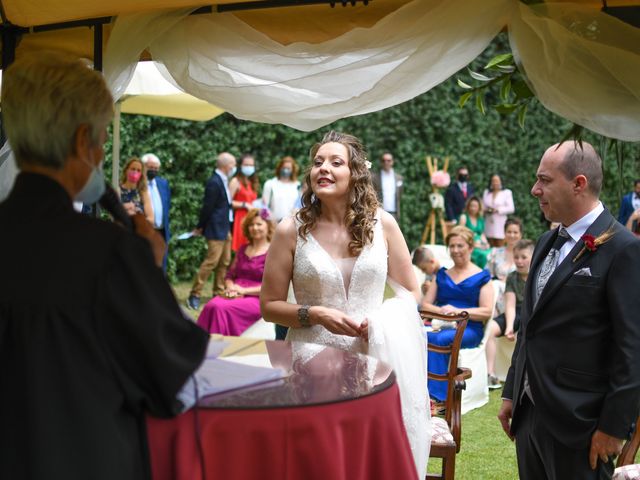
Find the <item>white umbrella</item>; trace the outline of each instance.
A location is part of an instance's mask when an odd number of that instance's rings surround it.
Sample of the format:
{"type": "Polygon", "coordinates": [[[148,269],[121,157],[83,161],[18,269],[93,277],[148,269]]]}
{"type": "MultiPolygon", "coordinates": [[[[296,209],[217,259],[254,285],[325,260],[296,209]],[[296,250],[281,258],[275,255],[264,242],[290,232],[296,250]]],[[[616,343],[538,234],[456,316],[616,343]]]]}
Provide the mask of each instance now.
{"type": "Polygon", "coordinates": [[[197,121],[207,121],[225,112],[224,110],[184,92],[171,82],[168,73],[162,74],[162,67],[153,62],[138,62],[134,74],[123,95],[116,104],[113,128],[113,145],[112,158],[113,162],[112,179],[113,185],[118,185],[119,180],[120,120],[121,113],[152,115],[197,121]]]}

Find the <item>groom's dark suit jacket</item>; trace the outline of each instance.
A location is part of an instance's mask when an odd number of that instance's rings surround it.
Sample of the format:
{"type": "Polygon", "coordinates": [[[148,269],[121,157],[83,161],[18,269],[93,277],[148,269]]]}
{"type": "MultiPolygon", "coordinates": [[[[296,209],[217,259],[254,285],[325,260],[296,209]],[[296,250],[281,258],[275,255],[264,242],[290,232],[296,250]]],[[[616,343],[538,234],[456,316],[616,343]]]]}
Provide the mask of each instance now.
{"type": "Polygon", "coordinates": [[[590,437],[596,429],[618,438],[628,438],[640,408],[640,241],[615,220],[606,209],[585,232],[596,237],[612,227],[616,233],[594,252],[586,251],[578,261],[572,262],[585,243],[580,239],[551,277],[534,308],[534,292],[538,270],[557,234],[557,230],[545,233],[539,240],[533,255],[521,313],[521,326],[502,397],[513,400],[512,434],[519,429],[519,408],[523,387],[523,375],[526,368],[537,415],[556,439],[570,448],[587,448],[590,444],[590,437]],[[577,270],[590,268],[590,276],[576,275],[577,270]]]}

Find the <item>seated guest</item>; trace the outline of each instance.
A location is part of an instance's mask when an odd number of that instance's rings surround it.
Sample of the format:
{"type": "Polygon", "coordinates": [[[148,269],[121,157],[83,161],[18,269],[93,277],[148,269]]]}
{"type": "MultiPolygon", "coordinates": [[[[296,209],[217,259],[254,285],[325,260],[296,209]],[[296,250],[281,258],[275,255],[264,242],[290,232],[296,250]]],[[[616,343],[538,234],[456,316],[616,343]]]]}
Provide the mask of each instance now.
{"type": "Polygon", "coordinates": [[[505,227],[505,246],[492,248],[488,256],[487,263],[487,267],[493,278],[500,280],[503,282],[507,279],[508,274],[515,270],[515,265],[513,257],[513,252],[515,244],[522,239],[522,223],[520,219],[513,217],[506,220],[505,227]]]}
{"type": "Polygon", "coordinates": [[[484,232],[485,228],[485,221],[483,217],[482,204],[480,200],[477,196],[472,196],[467,200],[464,212],[460,216],[458,225],[466,227],[471,230],[474,236],[474,246],[471,258],[471,261],[479,267],[484,268],[487,262],[487,257],[490,250],[489,244],[484,232]]]}
{"type": "Polygon", "coordinates": [[[523,299],[526,280],[528,276],[532,254],[535,246],[533,241],[525,239],[517,242],[513,249],[513,253],[516,271],[510,273],[507,278],[504,297],[505,309],[504,313],[489,321],[487,328],[489,332],[486,347],[486,352],[489,389],[496,389],[502,387],[495,373],[496,337],[505,336],[508,340],[513,341],[520,324],[520,311],[523,299]]]}
{"type": "Polygon", "coordinates": [[[154,224],[154,215],[151,198],[147,183],[146,170],[141,160],[136,157],[132,157],[126,164],[122,172],[120,182],[120,193],[121,201],[125,209],[130,215],[143,214],[150,223],[154,224]]]}
{"type": "MultiPolygon", "coordinates": [[[[492,315],[493,291],[489,272],[480,268],[471,262],[471,254],[474,247],[474,235],[467,227],[455,226],[447,236],[446,241],[454,266],[449,269],[441,268],[437,273],[435,281],[431,285],[421,304],[421,308],[428,309],[444,314],[456,314],[466,310],[469,314],[469,320],[462,339],[462,348],[473,348],[479,345],[483,337],[484,324],[492,315]]],[[[431,373],[444,374],[448,371],[449,355],[428,352],[428,368],[431,373]]],[[[446,329],[439,331],[428,332],[428,342],[435,345],[448,346],[454,341],[455,329],[446,329]]],[[[445,382],[429,381],[428,386],[430,395],[437,403],[446,401],[447,386],[445,382]]]]}
{"type": "Polygon", "coordinates": [[[422,294],[424,295],[428,289],[433,279],[434,274],[440,269],[440,264],[431,250],[425,246],[419,246],[414,252],[412,258],[412,262],[415,268],[422,274],[418,280],[421,285],[422,294]]]}
{"type": "Polygon", "coordinates": [[[247,214],[242,223],[243,232],[249,243],[240,247],[233,262],[228,271],[225,278],[225,290],[222,295],[214,297],[205,306],[198,319],[198,325],[211,333],[238,336],[258,320],[261,316],[259,298],[266,256],[275,227],[271,221],[268,210],[251,209],[247,214]]]}

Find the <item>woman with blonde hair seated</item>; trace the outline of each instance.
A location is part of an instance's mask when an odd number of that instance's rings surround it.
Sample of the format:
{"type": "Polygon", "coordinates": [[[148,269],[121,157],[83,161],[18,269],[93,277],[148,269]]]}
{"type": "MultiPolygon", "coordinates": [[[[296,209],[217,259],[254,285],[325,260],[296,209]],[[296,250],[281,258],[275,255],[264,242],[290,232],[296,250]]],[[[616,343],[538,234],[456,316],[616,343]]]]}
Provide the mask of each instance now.
{"type": "MultiPolygon", "coordinates": [[[[493,293],[490,273],[471,262],[471,256],[474,246],[474,234],[465,226],[455,226],[446,237],[446,244],[454,264],[450,269],[442,268],[437,272],[435,281],[431,285],[422,302],[421,307],[444,314],[455,314],[466,310],[469,314],[469,320],[462,341],[462,348],[474,348],[481,343],[484,332],[484,324],[492,315],[493,293]]],[[[428,354],[428,366],[431,373],[444,374],[448,371],[449,355],[430,352],[428,354]]],[[[444,329],[439,331],[428,332],[428,342],[435,345],[448,346],[454,341],[455,329],[444,329]]],[[[428,381],[429,394],[438,402],[445,402],[447,387],[445,382],[428,381]]]]}
{"type": "Polygon", "coordinates": [[[248,212],[243,221],[242,226],[243,232],[249,243],[239,247],[237,254],[225,277],[225,290],[223,294],[213,298],[206,304],[197,321],[199,326],[211,333],[219,333],[225,335],[238,336],[253,324],[261,317],[259,296],[261,288],[266,256],[275,228],[267,209],[253,209],[248,212]]]}

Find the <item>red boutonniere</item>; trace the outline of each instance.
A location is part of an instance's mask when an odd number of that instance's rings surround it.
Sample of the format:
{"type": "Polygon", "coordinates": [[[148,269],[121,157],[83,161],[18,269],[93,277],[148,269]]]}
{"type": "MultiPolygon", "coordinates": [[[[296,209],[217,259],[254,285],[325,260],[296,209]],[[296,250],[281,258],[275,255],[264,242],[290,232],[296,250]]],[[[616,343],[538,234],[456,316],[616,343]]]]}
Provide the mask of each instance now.
{"type": "Polygon", "coordinates": [[[592,236],[594,235],[587,234],[583,235],[581,239],[584,243],[583,247],[573,259],[573,262],[575,262],[587,251],[592,252],[596,252],[599,246],[607,242],[614,234],[612,227],[597,237],[592,236]]]}
{"type": "Polygon", "coordinates": [[[591,252],[595,252],[597,250],[597,246],[595,243],[596,238],[592,235],[588,234],[584,234],[581,238],[584,242],[584,247],[591,252]]]}

